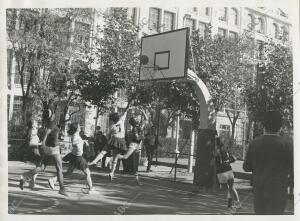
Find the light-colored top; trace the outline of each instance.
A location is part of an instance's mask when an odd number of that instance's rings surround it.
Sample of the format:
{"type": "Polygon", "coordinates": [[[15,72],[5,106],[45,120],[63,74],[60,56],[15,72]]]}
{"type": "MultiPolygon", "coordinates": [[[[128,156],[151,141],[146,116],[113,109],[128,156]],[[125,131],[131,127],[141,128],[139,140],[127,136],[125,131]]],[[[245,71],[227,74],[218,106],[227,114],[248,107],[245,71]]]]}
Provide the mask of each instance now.
{"type": "Polygon", "coordinates": [[[73,150],[72,148],[72,154],[76,156],[82,156],[83,152],[83,146],[84,142],[81,137],[80,138],[79,132],[76,132],[71,138],[72,146],[73,150]]]}
{"type": "Polygon", "coordinates": [[[36,146],[40,145],[40,140],[38,136],[38,129],[36,128],[32,128],[30,132],[30,145],[32,146],[36,146]]]}
{"type": "Polygon", "coordinates": [[[125,125],[124,127],[126,116],[128,114],[124,114],[124,115],[120,117],[119,121],[111,126],[110,131],[110,136],[112,137],[121,138],[125,138],[125,125]]]}

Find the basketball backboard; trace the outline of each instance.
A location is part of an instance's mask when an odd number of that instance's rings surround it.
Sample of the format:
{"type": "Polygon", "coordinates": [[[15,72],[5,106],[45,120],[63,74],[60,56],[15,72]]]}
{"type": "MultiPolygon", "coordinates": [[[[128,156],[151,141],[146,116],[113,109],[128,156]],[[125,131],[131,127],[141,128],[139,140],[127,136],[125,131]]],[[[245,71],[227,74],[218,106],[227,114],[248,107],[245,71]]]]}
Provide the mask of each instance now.
{"type": "Polygon", "coordinates": [[[175,79],[178,78],[183,78],[186,76],[188,60],[188,52],[189,28],[185,28],[156,34],[142,37],[141,42],[141,57],[139,78],[141,81],[148,80],[175,79]]]}

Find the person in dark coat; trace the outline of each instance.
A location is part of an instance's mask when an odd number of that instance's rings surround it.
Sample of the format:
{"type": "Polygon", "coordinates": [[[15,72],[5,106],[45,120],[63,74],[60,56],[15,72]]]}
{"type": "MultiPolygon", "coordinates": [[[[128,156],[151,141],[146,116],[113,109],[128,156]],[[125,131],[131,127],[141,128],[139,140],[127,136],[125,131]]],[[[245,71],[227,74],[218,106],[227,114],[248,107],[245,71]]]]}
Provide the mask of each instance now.
{"type": "Polygon", "coordinates": [[[264,127],[264,135],[256,138],[250,143],[243,166],[244,170],[247,172],[253,172],[254,203],[255,214],[262,215],[276,215],[283,214],[286,206],[287,196],[288,177],[293,173],[293,149],[292,142],[279,135],[279,132],[282,125],[282,117],[279,111],[269,111],[265,114],[263,123],[264,127]]]}

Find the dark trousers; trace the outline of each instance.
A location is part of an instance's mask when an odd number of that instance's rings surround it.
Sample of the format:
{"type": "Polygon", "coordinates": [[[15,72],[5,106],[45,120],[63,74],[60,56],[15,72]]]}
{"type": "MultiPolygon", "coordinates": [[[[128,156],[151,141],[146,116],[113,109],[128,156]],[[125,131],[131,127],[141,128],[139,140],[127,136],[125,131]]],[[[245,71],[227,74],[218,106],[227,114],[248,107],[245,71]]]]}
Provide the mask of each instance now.
{"type": "Polygon", "coordinates": [[[151,169],[152,161],[154,153],[154,148],[153,148],[149,147],[151,148],[146,148],[146,154],[148,163],[147,166],[147,171],[149,171],[151,169]]]}
{"type": "Polygon", "coordinates": [[[254,206],[255,214],[260,215],[279,215],[283,214],[286,206],[287,197],[287,193],[286,190],[270,190],[263,188],[254,188],[254,206]]]}
{"type": "Polygon", "coordinates": [[[139,152],[133,152],[133,154],[127,159],[122,160],[123,167],[123,171],[127,173],[133,174],[137,174],[138,170],[139,160],[139,152]]]}

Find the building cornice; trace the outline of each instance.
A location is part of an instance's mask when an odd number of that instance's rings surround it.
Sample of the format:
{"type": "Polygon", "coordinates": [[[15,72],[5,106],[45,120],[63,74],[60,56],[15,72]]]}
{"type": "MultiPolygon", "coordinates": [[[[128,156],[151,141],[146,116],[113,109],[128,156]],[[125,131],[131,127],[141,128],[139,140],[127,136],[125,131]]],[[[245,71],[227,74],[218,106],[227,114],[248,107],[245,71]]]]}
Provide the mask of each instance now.
{"type": "Polygon", "coordinates": [[[247,9],[256,13],[260,14],[260,15],[268,17],[273,19],[279,22],[284,23],[289,26],[292,26],[291,22],[286,18],[272,14],[268,13],[269,9],[265,10],[257,8],[244,7],[246,8],[244,9],[247,9]]]}

